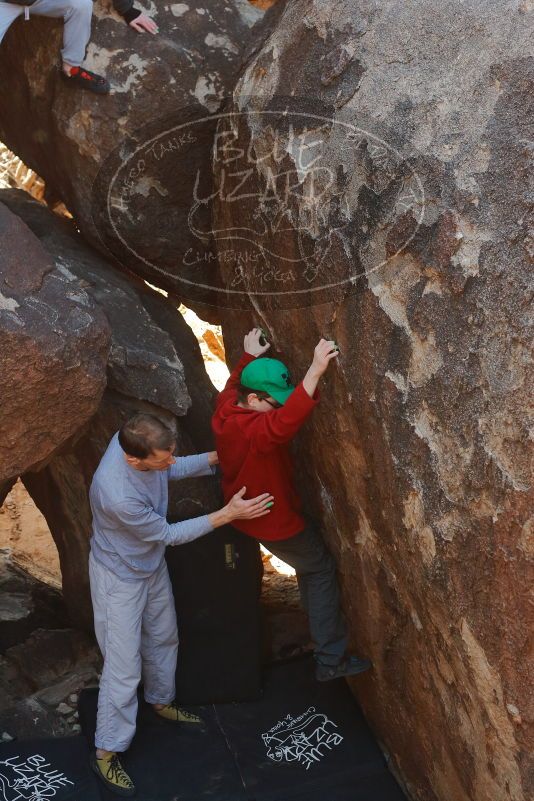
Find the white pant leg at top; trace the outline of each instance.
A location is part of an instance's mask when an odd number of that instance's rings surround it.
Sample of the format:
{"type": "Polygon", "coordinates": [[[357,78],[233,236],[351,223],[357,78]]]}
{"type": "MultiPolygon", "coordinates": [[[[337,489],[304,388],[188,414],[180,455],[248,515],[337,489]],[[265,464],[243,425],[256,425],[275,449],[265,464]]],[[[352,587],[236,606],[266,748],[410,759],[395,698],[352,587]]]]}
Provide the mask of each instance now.
{"type": "Polygon", "coordinates": [[[24,15],[24,7],[4,2],[0,2],[0,43],[10,26],[18,16],[24,15]]]}
{"type": "MultiPolygon", "coordinates": [[[[91,34],[92,0],[37,0],[34,4],[26,8],[31,16],[45,16],[55,18],[63,18],[64,22],[62,57],[63,61],[73,66],[80,66],[85,58],[85,52],[91,34]]],[[[8,28],[16,18],[24,13],[24,7],[0,2],[0,42],[8,28]]]]}
{"type": "Polygon", "coordinates": [[[152,704],[156,703],[167,704],[175,698],[175,680],[178,646],[178,635],[173,593],[166,563],[163,561],[159,569],[148,581],[148,589],[147,600],[143,616],[142,627],[141,650],[145,700],[152,704]]]}
{"type": "Polygon", "coordinates": [[[89,561],[89,572],[94,615],[95,634],[104,658],[104,663],[100,683],[95,741],[95,747],[114,752],[127,750],[135,734],[138,703],[137,690],[141,677],[141,629],[148,591],[148,580],[124,581],[96,561],[91,555],[89,561]]]}

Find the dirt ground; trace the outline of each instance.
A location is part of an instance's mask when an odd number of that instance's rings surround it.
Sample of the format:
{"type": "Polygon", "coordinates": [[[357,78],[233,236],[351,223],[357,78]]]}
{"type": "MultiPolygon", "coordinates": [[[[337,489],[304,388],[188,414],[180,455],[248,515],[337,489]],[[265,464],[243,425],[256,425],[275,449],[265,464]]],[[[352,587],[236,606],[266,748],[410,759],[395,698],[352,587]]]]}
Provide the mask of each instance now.
{"type": "Polygon", "coordinates": [[[14,560],[22,565],[26,570],[37,578],[55,587],[61,588],[61,576],[58,552],[45,520],[30,497],[20,479],[8,495],[0,511],[0,548],[8,548],[12,550],[14,560]]]}

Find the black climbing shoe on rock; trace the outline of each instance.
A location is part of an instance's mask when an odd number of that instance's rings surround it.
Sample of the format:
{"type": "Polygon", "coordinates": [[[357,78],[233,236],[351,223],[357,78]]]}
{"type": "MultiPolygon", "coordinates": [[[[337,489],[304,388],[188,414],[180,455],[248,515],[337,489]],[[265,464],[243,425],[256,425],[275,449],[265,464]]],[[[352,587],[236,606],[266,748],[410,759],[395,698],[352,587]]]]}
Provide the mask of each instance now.
{"type": "Polygon", "coordinates": [[[327,681],[343,677],[356,675],[366,671],[372,667],[372,663],[367,659],[363,659],[353,656],[345,656],[338,665],[326,665],[319,663],[316,666],[316,679],[319,681],[327,681]]]}
{"type": "Polygon", "coordinates": [[[117,754],[111,754],[103,758],[98,758],[94,753],[90,761],[91,767],[98,777],[106,786],[111,792],[124,797],[130,797],[136,795],[136,790],[134,784],[129,776],[122,767],[117,754]]]}
{"type": "Polygon", "coordinates": [[[82,67],[71,67],[69,76],[61,67],[60,69],[62,77],[68,85],[74,88],[82,88],[96,93],[103,94],[109,93],[110,89],[110,84],[105,78],[82,67]]]}

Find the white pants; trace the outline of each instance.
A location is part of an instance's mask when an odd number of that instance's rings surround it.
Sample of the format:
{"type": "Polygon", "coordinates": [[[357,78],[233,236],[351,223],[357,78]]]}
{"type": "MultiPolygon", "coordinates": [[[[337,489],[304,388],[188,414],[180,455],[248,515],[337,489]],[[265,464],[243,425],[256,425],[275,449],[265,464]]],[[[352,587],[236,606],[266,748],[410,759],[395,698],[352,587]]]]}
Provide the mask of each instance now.
{"type": "Polygon", "coordinates": [[[95,743],[96,748],[114,752],[127,750],[135,734],[137,710],[137,688],[143,676],[145,701],[152,704],[167,704],[175,698],[175,676],[178,646],[178,636],[173,594],[165,560],[150,578],[125,582],[95,560],[91,554],[89,560],[89,571],[96,637],[104,658],[104,665],[100,682],[95,743]]]}
{"type": "Polygon", "coordinates": [[[32,5],[27,7],[0,1],[0,43],[8,29],[15,19],[24,14],[25,8],[27,8],[30,15],[38,15],[64,19],[63,46],[61,52],[62,60],[73,66],[80,66],[85,58],[85,51],[91,34],[92,0],[38,0],[32,5]]]}

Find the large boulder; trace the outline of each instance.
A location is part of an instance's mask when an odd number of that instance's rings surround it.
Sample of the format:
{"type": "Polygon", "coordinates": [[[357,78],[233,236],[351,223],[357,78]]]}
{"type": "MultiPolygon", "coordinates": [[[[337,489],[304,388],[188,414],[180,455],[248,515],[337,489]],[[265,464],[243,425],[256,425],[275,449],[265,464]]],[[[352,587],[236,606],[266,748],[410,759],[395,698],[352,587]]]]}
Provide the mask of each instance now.
{"type": "Polygon", "coordinates": [[[14,478],[31,467],[41,464],[81,426],[97,409],[106,384],[106,369],[110,332],[105,316],[67,270],[52,261],[28,227],[4,205],[0,205],[0,328],[2,340],[0,359],[0,385],[2,389],[2,413],[0,423],[0,483],[14,478]]]}
{"type": "Polygon", "coordinates": [[[355,693],[413,797],[426,801],[523,801],[532,796],[528,764],[534,749],[529,661],[529,560],[533,550],[527,409],[529,398],[528,270],[533,255],[528,178],[531,156],[533,3],[508,0],[451,0],[425,5],[396,1],[292,0],[265,46],[251,59],[238,84],[215,164],[214,223],[219,251],[235,250],[234,264],[220,258],[224,281],[242,292],[255,314],[220,311],[228,354],[236,358],[244,329],[253,322],[262,325],[297,377],[303,374],[319,336],[332,336],[340,345],[340,360],[328,371],[320,406],[300,441],[299,473],[308,508],[321,520],[328,540],[338,559],[353,648],[373,658],[374,670],[352,682],[355,693]],[[247,189],[236,203],[235,187],[220,164],[232,156],[234,176],[247,174],[247,189]]]}
{"type": "MultiPolygon", "coordinates": [[[[190,0],[186,3],[150,4],[147,10],[159,26],[158,35],[138,35],[112,9],[111,0],[96,0],[91,35],[85,65],[107,75],[113,88],[106,97],[73,91],[60,80],[57,69],[63,22],[33,16],[28,24],[19,19],[7,33],[0,49],[0,73],[11,76],[0,84],[0,138],[45,180],[48,199],[62,199],[87,239],[109,256],[109,251],[160,286],[177,289],[173,274],[181,269],[181,257],[196,239],[187,223],[186,199],[191,204],[197,173],[209,159],[212,126],[209,120],[233,87],[252,25],[264,14],[245,0],[190,0]],[[198,120],[205,120],[192,130],[189,123],[198,120]]],[[[209,191],[209,171],[201,189],[209,191]]]]}
{"type": "MultiPolygon", "coordinates": [[[[59,552],[64,596],[73,624],[90,629],[92,622],[87,569],[91,521],[88,492],[93,474],[112,436],[128,418],[138,411],[152,412],[176,423],[178,451],[183,454],[211,449],[212,441],[209,422],[215,390],[206,373],[196,338],[175,305],[162,294],[151,289],[144,282],[122,276],[80,237],[71,221],[59,218],[21,190],[2,190],[0,200],[23,219],[55,265],[71,278],[76,291],[84,292],[110,322],[111,344],[107,368],[108,386],[92,420],[84,426],[81,419],[76,433],[41,470],[23,473],[23,482],[46,519],[59,552]]],[[[199,515],[219,504],[219,489],[214,478],[180,481],[171,495],[169,514],[175,519],[199,515]]]]}
{"type": "Polygon", "coordinates": [[[80,237],[72,221],[56,216],[22,190],[0,190],[0,201],[25,222],[47,253],[49,260],[70,277],[77,289],[90,299],[108,321],[111,331],[111,340],[107,361],[107,387],[131,397],[153,403],[177,415],[185,415],[193,404],[187,383],[196,401],[195,411],[207,402],[214,389],[207,383],[196,339],[174,304],[168,302],[165,296],[147,287],[145,283],[133,277],[127,278],[118,272],[80,237]],[[175,347],[179,342],[185,365],[179,358],[175,347]],[[158,317],[164,318],[163,326],[158,323],[158,317]]]}

